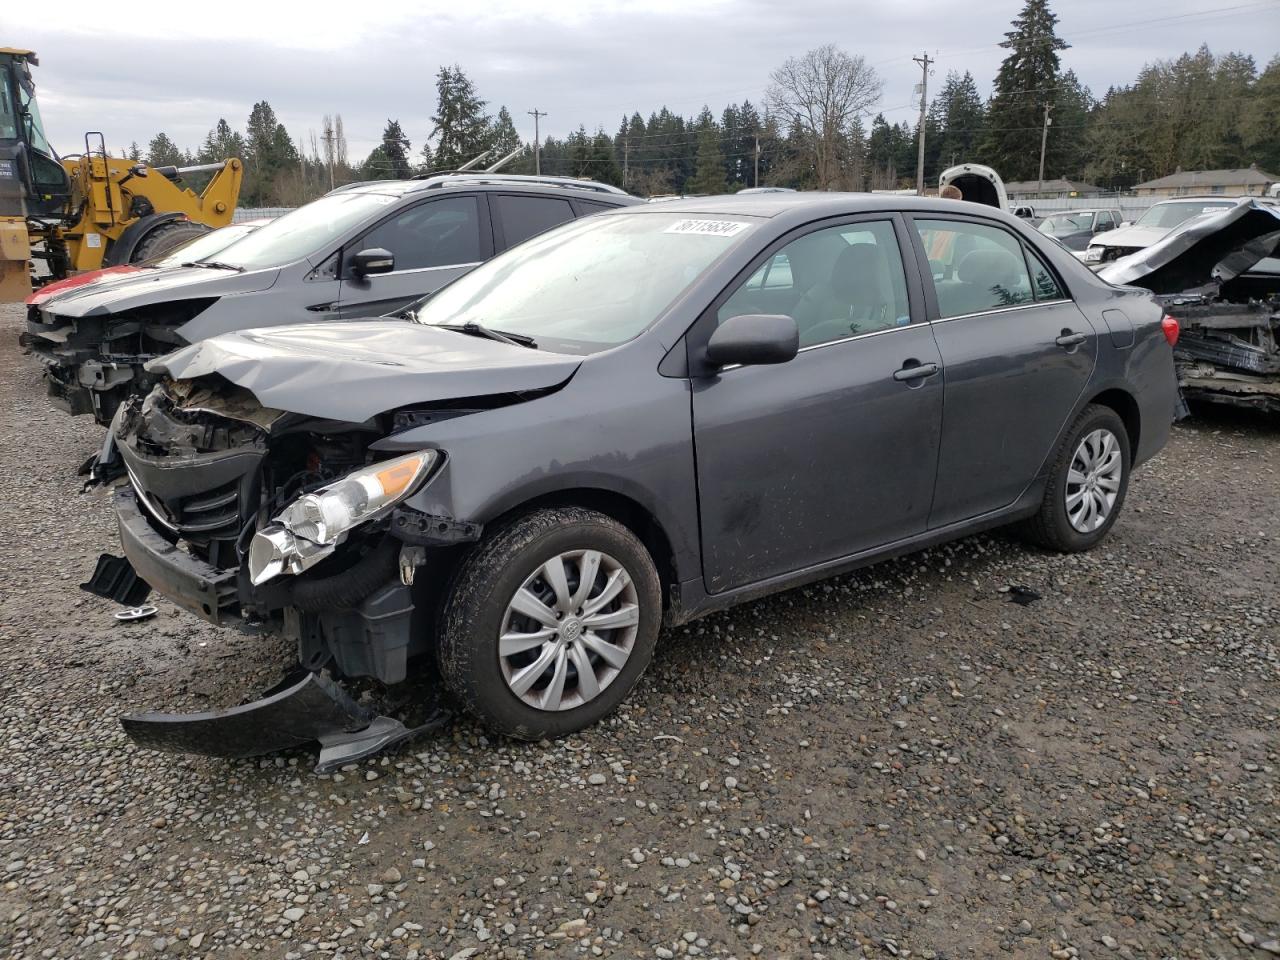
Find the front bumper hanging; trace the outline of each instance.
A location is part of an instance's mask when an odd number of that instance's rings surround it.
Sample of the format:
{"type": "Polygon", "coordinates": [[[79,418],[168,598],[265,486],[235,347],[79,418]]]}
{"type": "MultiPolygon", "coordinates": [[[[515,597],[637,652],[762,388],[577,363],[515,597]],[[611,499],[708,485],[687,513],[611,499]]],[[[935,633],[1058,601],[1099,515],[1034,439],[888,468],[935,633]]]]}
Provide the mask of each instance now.
{"type": "Polygon", "coordinates": [[[149,749],[226,758],[248,758],[318,742],[322,746],[314,772],[330,773],[349,763],[356,762],[409,738],[442,727],[452,716],[446,708],[436,707],[422,724],[411,728],[394,718],[379,715],[355,702],[338,684],[319,673],[293,673],[259,700],[232,708],[189,714],[149,712],[120,718],[125,732],[136,744],[149,749]]]}

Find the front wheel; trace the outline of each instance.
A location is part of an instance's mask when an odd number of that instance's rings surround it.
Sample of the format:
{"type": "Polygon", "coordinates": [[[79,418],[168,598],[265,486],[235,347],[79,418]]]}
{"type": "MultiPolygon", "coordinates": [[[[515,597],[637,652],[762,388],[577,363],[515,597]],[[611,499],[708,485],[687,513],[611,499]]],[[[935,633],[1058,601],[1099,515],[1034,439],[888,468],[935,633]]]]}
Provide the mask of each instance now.
{"type": "Polygon", "coordinates": [[[602,514],[575,507],[536,510],[497,530],[462,562],[443,606],[438,655],[445,683],[467,708],[492,730],[524,739],[562,736],[588,727],[615,709],[632,689],[652,657],[661,621],[661,589],[654,564],[643,544],[625,526],[602,514]]]}
{"type": "Polygon", "coordinates": [[[1030,539],[1044,546],[1064,552],[1078,552],[1090,549],[1103,539],[1117,519],[1126,495],[1131,465],[1129,437],[1123,421],[1111,408],[1090,404],[1081,413],[1066,435],[1056,455],[1039,512],[1025,523],[1023,530],[1030,539]]]}

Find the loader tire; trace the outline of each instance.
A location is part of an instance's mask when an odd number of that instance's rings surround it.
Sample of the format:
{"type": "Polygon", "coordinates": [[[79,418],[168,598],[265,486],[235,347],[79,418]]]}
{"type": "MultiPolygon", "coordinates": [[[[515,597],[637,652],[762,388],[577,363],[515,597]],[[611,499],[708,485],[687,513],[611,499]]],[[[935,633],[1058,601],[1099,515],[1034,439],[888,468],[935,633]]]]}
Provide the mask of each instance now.
{"type": "Polygon", "coordinates": [[[130,263],[137,263],[161,257],[171,252],[181,245],[210,232],[211,228],[206,225],[191,221],[178,220],[160,224],[140,241],[135,248],[130,258],[130,263]]]}

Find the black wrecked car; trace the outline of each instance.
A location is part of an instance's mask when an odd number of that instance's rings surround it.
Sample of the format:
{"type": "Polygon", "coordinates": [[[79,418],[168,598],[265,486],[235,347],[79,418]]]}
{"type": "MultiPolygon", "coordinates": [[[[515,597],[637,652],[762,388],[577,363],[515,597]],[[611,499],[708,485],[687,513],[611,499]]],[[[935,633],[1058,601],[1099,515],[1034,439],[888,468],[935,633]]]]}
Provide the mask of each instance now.
{"type": "Polygon", "coordinates": [[[100,424],[108,425],[125,396],[150,390],[156,379],[144,369],[147,360],[222,332],[247,328],[390,314],[447,283],[493,255],[555,225],[604,210],[643,202],[610,185],[566,178],[463,173],[403,181],[376,181],[345,186],[273,221],[210,257],[195,257],[175,268],[115,278],[107,285],[80,286],[30,306],[21,345],[41,361],[49,397],[72,414],[91,414],[100,424]]]}
{"type": "Polygon", "coordinates": [[[347,676],[401,682],[417,657],[433,659],[455,699],[494,730],[524,739],[567,734],[601,719],[621,702],[651,660],[662,622],[676,624],[735,603],[994,526],[1017,523],[1036,541],[1067,552],[1095,546],[1118,519],[1131,473],[1165,444],[1175,403],[1171,324],[1146,292],[1106,285],[1061,247],[998,209],[955,201],[826,194],[776,194],[640,205],[561,226],[477,268],[417,306],[413,323],[388,320],[250,330],[210,338],[151,363],[158,387],[128,401],[113,430],[129,479],[114,495],[125,559],[104,557],[89,589],[136,603],[148,584],[181,606],[217,624],[239,617],[275,620],[296,642],[304,674],[255,703],[217,714],[132,716],[128,732],[147,745],[237,756],[318,738],[326,768],[408,734],[398,722],[355,706],[336,682],[347,676]]]}

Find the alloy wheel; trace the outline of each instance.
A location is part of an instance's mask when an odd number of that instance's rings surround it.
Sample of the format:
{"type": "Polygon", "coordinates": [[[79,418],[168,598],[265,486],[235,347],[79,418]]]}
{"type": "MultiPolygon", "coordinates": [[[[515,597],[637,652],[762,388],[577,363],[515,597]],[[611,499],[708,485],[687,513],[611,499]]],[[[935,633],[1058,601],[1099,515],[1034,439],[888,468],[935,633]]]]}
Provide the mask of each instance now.
{"type": "Polygon", "coordinates": [[[528,576],[508,602],[499,630],[498,653],[502,673],[509,689],[527,705],[544,711],[562,711],[579,707],[596,698],[615,679],[626,664],[634,647],[640,620],[637,592],[630,575],[615,558],[596,550],[574,550],[555,555],[528,576]]]}
{"type": "Polygon", "coordinates": [[[1080,533],[1093,533],[1106,523],[1114,507],[1123,479],[1123,459],[1118,439],[1110,430],[1099,428],[1088,433],[1080,441],[1074,453],[1069,467],[1065,489],[1065,503],[1068,520],[1073,528],[1080,533]]]}

